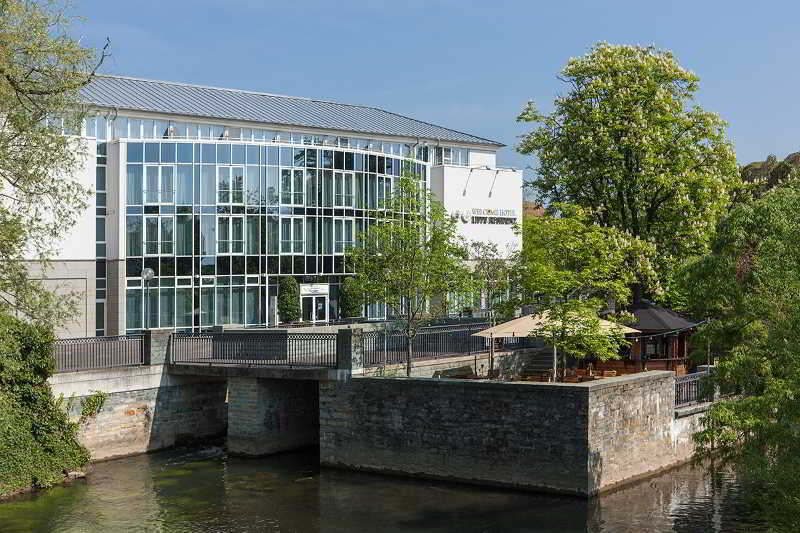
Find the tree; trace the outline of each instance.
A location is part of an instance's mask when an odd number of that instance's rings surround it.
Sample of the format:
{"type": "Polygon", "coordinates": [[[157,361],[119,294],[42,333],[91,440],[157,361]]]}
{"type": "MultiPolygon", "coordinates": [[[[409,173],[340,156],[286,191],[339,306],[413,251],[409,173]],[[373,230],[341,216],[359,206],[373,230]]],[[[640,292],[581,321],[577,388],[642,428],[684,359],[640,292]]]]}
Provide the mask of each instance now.
{"type": "Polygon", "coordinates": [[[385,201],[385,208],[375,212],[376,222],[363,234],[359,236],[359,246],[349,250],[346,257],[354,266],[356,286],[368,302],[385,302],[391,315],[397,320],[407,342],[406,371],[410,376],[414,336],[426,321],[445,312],[449,294],[467,292],[472,288],[470,274],[465,264],[467,249],[457,236],[455,223],[446,212],[442,204],[431,196],[424,183],[406,169],[403,176],[398,180],[390,198],[385,201]]]}
{"type": "Polygon", "coordinates": [[[0,26],[2,33],[0,52],[0,207],[0,307],[19,312],[32,319],[46,323],[59,324],[70,310],[69,300],[48,292],[42,284],[29,276],[25,258],[32,253],[45,266],[58,240],[74,225],[77,215],[85,208],[89,190],[72,177],[81,166],[85,157],[92,157],[78,138],[62,134],[79,132],[85,112],[79,98],[79,90],[88,84],[106,56],[106,48],[99,54],[68,35],[69,21],[61,7],[54,2],[39,2],[20,0],[0,0],[0,26]]]}
{"type": "Polygon", "coordinates": [[[52,327],[29,324],[0,311],[0,421],[0,498],[31,488],[49,487],[64,480],[64,473],[82,468],[89,460],[89,452],[78,442],[78,424],[71,421],[59,401],[54,398],[47,380],[54,371],[52,327]]]}
{"type": "Polygon", "coordinates": [[[299,286],[296,280],[290,276],[280,278],[279,282],[277,304],[278,312],[280,321],[286,323],[290,323],[298,321],[301,317],[300,298],[299,286]]]}
{"type": "Polygon", "coordinates": [[[790,531],[800,530],[798,515],[800,464],[800,367],[800,186],[796,183],[767,192],[762,198],[736,206],[719,224],[709,255],[693,263],[686,273],[691,300],[698,315],[714,318],[699,334],[703,361],[707,341],[718,358],[712,381],[724,396],[710,408],[703,422],[703,430],[695,435],[698,454],[736,465],[736,472],[758,485],[748,492],[757,498],[776,529],[790,531]]]}
{"type": "Polygon", "coordinates": [[[617,358],[624,341],[623,333],[603,330],[597,313],[608,310],[610,301],[615,304],[608,318],[619,321],[630,318],[621,312],[630,297],[630,286],[637,282],[650,284],[655,274],[652,267],[653,247],[616,229],[597,225],[591,219],[591,215],[583,208],[562,204],[555,204],[548,215],[524,220],[522,228],[523,247],[516,260],[514,285],[518,287],[518,304],[533,304],[544,319],[531,335],[547,340],[562,356],[564,369],[566,353],[577,358],[593,356],[601,360],[617,358]],[[558,209],[557,217],[552,214],[553,209],[558,209]]]}
{"type": "Polygon", "coordinates": [[[470,246],[470,261],[476,289],[486,297],[487,305],[491,321],[499,314],[505,318],[510,318],[507,305],[503,305],[506,300],[510,286],[510,276],[511,254],[502,254],[495,242],[489,242],[473,241],[470,246]]]}
{"type": "Polygon", "coordinates": [[[347,318],[358,317],[363,316],[363,310],[364,300],[363,296],[359,291],[358,283],[351,277],[346,277],[342,283],[339,295],[339,301],[340,313],[342,317],[347,318]]]}
{"type": "Polygon", "coordinates": [[[538,112],[533,102],[529,102],[518,117],[519,121],[541,123],[539,127],[523,136],[517,151],[537,156],[539,164],[533,186],[540,199],[549,202],[567,202],[589,208],[594,221],[605,227],[614,227],[656,245],[658,256],[657,269],[661,286],[670,292],[675,269],[686,257],[700,255],[705,251],[716,219],[726,206],[730,188],[736,186],[739,180],[734,151],[725,134],[726,123],[715,114],[690,105],[698,86],[698,76],[681,66],[670,52],[650,47],[613,45],[598,42],[585,56],[570,59],[559,78],[569,86],[567,93],[555,100],[553,112],[547,116],[538,112]]]}

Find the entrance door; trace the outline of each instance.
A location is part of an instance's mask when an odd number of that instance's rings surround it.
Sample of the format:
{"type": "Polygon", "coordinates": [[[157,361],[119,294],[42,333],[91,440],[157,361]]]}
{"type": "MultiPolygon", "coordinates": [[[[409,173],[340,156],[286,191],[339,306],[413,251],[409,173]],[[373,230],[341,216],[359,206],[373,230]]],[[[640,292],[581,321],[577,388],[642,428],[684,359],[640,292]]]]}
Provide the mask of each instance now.
{"type": "Polygon", "coordinates": [[[302,296],[302,320],[305,322],[310,322],[314,323],[327,321],[327,296],[302,296]]]}

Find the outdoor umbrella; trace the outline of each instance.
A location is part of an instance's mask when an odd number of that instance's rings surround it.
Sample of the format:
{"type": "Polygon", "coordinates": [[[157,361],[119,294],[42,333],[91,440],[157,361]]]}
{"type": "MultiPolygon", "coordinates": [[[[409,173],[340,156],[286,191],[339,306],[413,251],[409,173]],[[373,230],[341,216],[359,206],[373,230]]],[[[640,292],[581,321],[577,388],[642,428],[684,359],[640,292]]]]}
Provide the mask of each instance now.
{"type": "MultiPolygon", "coordinates": [[[[543,313],[526,315],[498,325],[494,326],[473,334],[473,336],[478,336],[488,338],[527,337],[533,332],[542,328],[556,323],[556,321],[550,318],[548,311],[541,312],[543,313]]],[[[618,332],[624,334],[640,333],[639,330],[606,320],[598,318],[601,330],[610,334],[618,332]]],[[[557,368],[557,349],[554,345],[553,350],[553,374],[554,378],[557,368]]],[[[493,341],[490,344],[490,351],[493,351],[493,341]]]]}

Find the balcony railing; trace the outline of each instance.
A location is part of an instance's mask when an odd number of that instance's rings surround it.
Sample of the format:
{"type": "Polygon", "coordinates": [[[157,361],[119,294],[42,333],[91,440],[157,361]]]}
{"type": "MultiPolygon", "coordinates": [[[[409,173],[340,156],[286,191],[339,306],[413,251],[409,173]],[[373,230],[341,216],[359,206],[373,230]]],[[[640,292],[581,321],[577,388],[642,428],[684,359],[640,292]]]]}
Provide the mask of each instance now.
{"type": "Polygon", "coordinates": [[[124,335],[122,336],[111,336],[61,339],[53,342],[53,351],[56,372],[70,372],[124,366],[144,365],[144,343],[141,335],[124,335]]]}

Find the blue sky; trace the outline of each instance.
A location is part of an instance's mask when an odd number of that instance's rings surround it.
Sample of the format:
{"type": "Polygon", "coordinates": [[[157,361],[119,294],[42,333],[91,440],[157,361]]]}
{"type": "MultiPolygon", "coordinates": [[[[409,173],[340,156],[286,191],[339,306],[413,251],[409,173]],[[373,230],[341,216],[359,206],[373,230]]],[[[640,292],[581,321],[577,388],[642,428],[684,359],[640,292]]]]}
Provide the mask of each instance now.
{"type": "Polygon", "coordinates": [[[399,2],[225,0],[174,0],[122,2],[103,0],[76,0],[76,13],[86,19],[74,28],[87,45],[98,46],[110,36],[113,55],[102,70],[109,73],[302,96],[375,106],[508,144],[498,155],[498,164],[520,168],[533,163],[530,158],[514,153],[517,137],[527,128],[514,120],[526,100],[533,99],[543,111],[551,110],[553,97],[565,87],[555,77],[570,56],[583,55],[592,44],[601,40],[622,44],[651,44],[674,51],[681,64],[700,75],[699,105],[719,113],[727,122],[740,164],[763,159],[771,152],[782,158],[800,148],[800,67],[799,2],[681,1],[633,2],[410,0],[399,2]]]}

